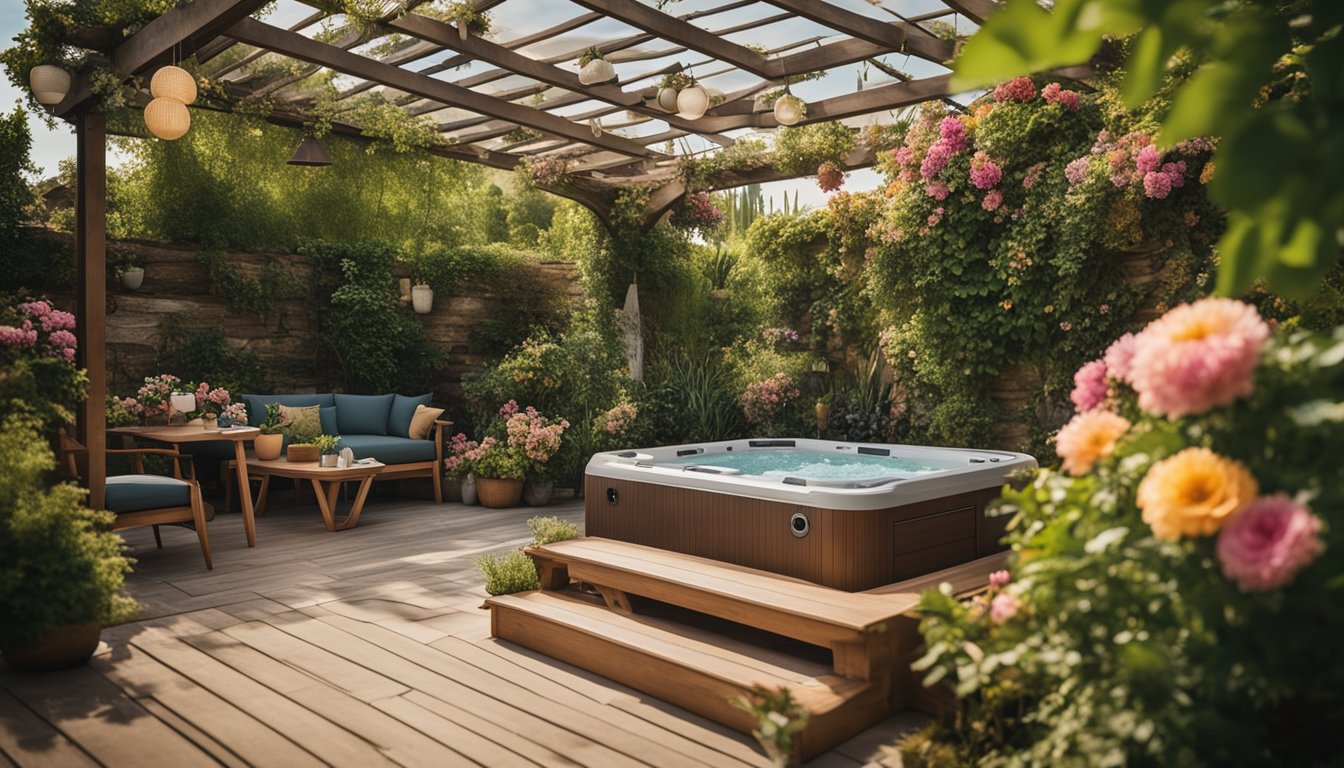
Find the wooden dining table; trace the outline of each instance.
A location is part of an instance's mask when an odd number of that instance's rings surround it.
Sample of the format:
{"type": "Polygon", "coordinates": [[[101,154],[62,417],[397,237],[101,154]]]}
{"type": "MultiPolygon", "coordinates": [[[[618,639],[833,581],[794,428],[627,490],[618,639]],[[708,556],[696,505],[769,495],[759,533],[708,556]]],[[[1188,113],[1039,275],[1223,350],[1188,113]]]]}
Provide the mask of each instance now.
{"type": "Polygon", "coordinates": [[[245,443],[254,439],[261,433],[257,427],[237,427],[208,430],[196,425],[180,426],[149,426],[109,428],[106,433],[155,441],[172,445],[178,451],[182,444],[219,441],[231,441],[233,445],[237,479],[242,508],[247,543],[249,547],[255,547],[255,527],[254,510],[247,467],[245,443]]]}

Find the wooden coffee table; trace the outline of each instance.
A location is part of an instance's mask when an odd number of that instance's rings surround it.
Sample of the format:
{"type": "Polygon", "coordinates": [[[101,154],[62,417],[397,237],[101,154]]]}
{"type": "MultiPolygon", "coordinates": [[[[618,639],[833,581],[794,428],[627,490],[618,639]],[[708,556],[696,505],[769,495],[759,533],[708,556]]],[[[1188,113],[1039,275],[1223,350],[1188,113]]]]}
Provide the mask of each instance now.
{"type": "Polygon", "coordinates": [[[344,468],[322,467],[316,462],[290,462],[283,458],[269,461],[249,457],[246,462],[248,476],[260,478],[260,490],[255,506],[255,514],[260,517],[264,512],[270,477],[274,476],[302,480],[310,480],[314,489],[318,504],[328,530],[334,532],[355,527],[374,478],[382,471],[385,465],[375,462],[359,464],[344,468]],[[344,519],[337,521],[335,515],[338,492],[343,482],[359,481],[359,489],[349,512],[344,519]]]}

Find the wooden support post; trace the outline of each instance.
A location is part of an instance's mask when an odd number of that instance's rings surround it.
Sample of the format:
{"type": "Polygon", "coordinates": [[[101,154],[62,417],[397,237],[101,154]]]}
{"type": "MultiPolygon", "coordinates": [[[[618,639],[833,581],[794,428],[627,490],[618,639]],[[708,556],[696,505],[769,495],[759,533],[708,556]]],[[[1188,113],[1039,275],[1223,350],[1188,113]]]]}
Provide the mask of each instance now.
{"type": "Polygon", "coordinates": [[[98,510],[103,507],[106,476],[106,430],[105,399],[107,384],[105,339],[106,289],[105,230],[106,220],[106,119],[102,113],[88,108],[76,118],[77,157],[75,242],[76,250],[78,316],[77,321],[78,361],[88,374],[88,396],[79,414],[79,436],[88,451],[88,471],[85,476],[89,491],[88,505],[98,510]]]}

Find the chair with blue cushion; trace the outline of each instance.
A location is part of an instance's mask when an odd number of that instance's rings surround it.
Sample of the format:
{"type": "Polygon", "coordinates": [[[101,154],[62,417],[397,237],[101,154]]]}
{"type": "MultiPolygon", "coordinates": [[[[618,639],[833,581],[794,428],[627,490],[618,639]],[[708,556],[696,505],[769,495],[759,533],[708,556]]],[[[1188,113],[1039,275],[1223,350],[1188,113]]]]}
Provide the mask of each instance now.
{"type": "MultiPolygon", "coordinates": [[[[168,449],[154,448],[107,449],[107,455],[125,455],[131,457],[134,473],[107,477],[106,481],[104,507],[117,516],[111,528],[115,531],[152,525],[157,548],[163,548],[159,525],[188,524],[194,528],[200,543],[207,569],[214,569],[208,538],[205,507],[191,457],[168,449]],[[171,459],[173,467],[173,477],[144,473],[143,462],[145,454],[171,459]],[[190,468],[188,477],[183,477],[182,464],[184,458],[190,468]]],[[[65,462],[65,472],[78,478],[77,454],[87,454],[87,449],[62,432],[61,444],[65,462]]]]}

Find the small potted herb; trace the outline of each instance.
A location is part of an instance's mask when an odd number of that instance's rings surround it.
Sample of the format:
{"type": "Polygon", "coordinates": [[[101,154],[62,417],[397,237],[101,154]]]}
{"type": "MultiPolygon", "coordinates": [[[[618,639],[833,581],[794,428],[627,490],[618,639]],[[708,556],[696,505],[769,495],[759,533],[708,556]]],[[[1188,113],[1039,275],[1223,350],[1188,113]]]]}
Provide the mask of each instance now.
{"type": "Polygon", "coordinates": [[[327,435],[323,434],[313,438],[312,444],[316,446],[320,455],[319,466],[326,467],[336,467],[338,462],[338,448],[340,441],[340,436],[327,435]]]}
{"type": "Polygon", "coordinates": [[[264,421],[256,425],[261,433],[253,442],[255,454],[259,460],[270,461],[279,459],[283,447],[284,437],[283,433],[284,425],[280,418],[280,405],[276,403],[268,403],[266,407],[266,415],[264,421]]]}
{"type": "Polygon", "coordinates": [[[603,53],[596,47],[590,47],[579,56],[578,61],[580,67],[579,76],[580,83],[584,85],[593,85],[611,82],[617,78],[612,64],[605,59],[603,53]]]}

